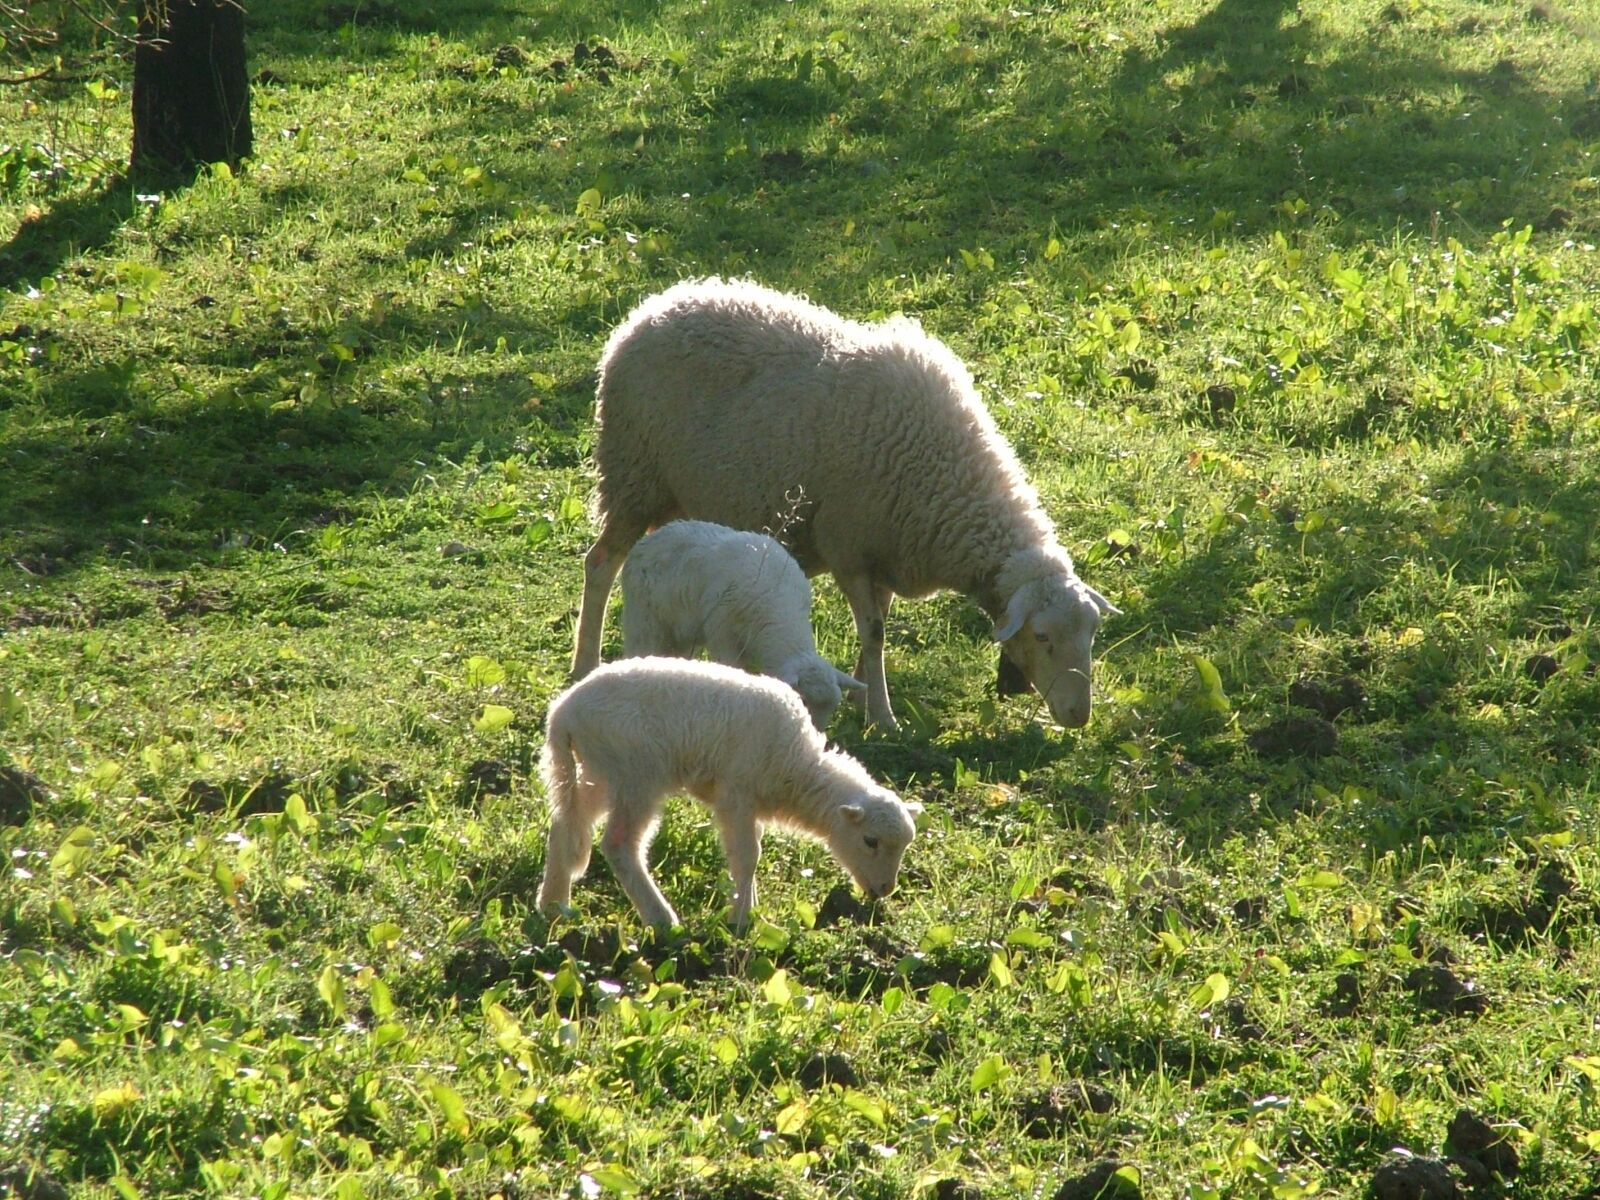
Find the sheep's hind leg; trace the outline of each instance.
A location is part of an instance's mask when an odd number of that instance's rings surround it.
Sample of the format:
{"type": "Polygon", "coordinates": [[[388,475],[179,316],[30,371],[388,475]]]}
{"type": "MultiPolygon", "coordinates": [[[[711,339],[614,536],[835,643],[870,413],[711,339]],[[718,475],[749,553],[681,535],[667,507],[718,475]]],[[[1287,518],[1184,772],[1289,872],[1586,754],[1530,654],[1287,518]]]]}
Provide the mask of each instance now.
{"type": "Polygon", "coordinates": [[[545,869],[536,899],[536,907],[543,915],[552,916],[570,904],[573,883],[585,874],[591,858],[594,827],[610,806],[610,793],[605,785],[585,772],[566,789],[560,800],[552,805],[551,822],[547,838],[545,869]]]}
{"type": "Polygon", "coordinates": [[[581,679],[599,665],[606,606],[612,587],[627,555],[645,531],[645,525],[625,524],[608,520],[596,542],[586,554],[584,562],[584,582],[571,673],[574,679],[581,679]]]}
{"type": "Polygon", "coordinates": [[[632,803],[627,797],[619,796],[609,817],[601,843],[601,849],[620,885],[646,924],[666,930],[679,923],[678,916],[651,876],[647,861],[647,849],[656,824],[653,818],[641,823],[632,813],[648,810],[651,806],[632,803]]]}
{"type": "Polygon", "coordinates": [[[837,576],[838,583],[851,608],[861,646],[856,677],[867,685],[866,713],[869,722],[891,730],[900,728],[892,713],[887,687],[884,660],[885,622],[892,593],[887,589],[876,585],[865,575],[837,576]]]}

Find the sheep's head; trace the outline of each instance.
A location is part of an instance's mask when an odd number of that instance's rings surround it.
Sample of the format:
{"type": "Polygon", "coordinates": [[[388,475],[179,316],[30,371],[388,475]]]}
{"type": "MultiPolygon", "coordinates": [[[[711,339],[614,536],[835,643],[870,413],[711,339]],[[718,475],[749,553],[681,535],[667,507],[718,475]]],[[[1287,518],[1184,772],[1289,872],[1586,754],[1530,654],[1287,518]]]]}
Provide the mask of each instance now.
{"type": "Polygon", "coordinates": [[[893,793],[873,786],[838,806],[828,837],[829,847],[834,857],[868,896],[881,899],[894,891],[902,858],[915,833],[915,818],[923,809],[916,801],[903,801],[893,793]]]}
{"type": "Polygon", "coordinates": [[[866,685],[815,655],[802,655],[791,659],[777,669],[776,678],[790,686],[802,699],[816,728],[824,733],[842,700],[843,691],[866,691],[866,685]]]}
{"type": "Polygon", "coordinates": [[[1091,710],[1092,642],[1104,615],[1119,612],[1102,595],[1072,574],[1062,573],[1025,584],[1010,598],[1004,619],[993,632],[994,639],[1043,698],[1054,719],[1066,727],[1081,727],[1088,722],[1091,710]]]}

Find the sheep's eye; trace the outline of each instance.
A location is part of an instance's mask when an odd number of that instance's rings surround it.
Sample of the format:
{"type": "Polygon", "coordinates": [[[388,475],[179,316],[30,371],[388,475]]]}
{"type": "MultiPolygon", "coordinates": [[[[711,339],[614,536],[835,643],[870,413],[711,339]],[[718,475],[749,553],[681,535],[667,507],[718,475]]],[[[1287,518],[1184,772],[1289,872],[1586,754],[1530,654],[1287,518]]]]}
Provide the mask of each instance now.
{"type": "Polygon", "coordinates": [[[1049,634],[1040,632],[1042,633],[1035,633],[1034,636],[1036,641],[1042,643],[1047,643],[1051,640],[1049,634]]]}
{"type": "Polygon", "coordinates": [[[868,849],[874,851],[878,850],[880,843],[880,838],[873,836],[864,836],[864,843],[868,849]]]}

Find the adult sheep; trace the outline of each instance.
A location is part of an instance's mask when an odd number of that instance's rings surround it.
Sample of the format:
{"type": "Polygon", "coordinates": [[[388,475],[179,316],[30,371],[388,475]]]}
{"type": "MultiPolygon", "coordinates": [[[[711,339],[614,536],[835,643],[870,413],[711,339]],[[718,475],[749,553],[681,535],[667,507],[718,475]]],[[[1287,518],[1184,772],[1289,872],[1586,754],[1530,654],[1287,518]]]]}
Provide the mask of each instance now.
{"type": "Polygon", "coordinates": [[[1080,727],[1090,718],[1092,642],[1103,615],[1118,610],[1080,578],[1010,449],[977,395],[970,374],[954,353],[907,318],[871,325],[849,321],[811,302],[748,282],[708,278],[683,282],[642,302],[610,336],[599,365],[596,442],[598,539],[588,553],[572,673],[579,678],[597,666],[607,597],[628,551],[649,528],[681,515],[774,533],[809,574],[831,571],[851,607],[862,650],[856,676],[866,681],[868,719],[895,728],[883,666],[884,624],[893,596],[920,597],[948,587],[973,597],[995,621],[993,635],[1062,725],[1080,727]]]}

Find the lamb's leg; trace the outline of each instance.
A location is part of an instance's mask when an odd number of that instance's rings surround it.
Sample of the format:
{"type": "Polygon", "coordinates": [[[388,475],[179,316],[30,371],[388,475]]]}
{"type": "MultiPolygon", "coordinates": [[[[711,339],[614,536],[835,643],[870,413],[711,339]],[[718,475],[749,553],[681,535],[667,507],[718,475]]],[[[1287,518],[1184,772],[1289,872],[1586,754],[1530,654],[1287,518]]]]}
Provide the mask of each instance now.
{"type": "Polygon", "coordinates": [[[851,608],[861,646],[856,677],[867,684],[867,721],[890,730],[898,729],[889,700],[884,663],[884,629],[889,600],[893,598],[888,589],[876,586],[866,574],[838,575],[837,581],[851,608]]]}
{"type": "Polygon", "coordinates": [[[592,844],[592,827],[587,813],[563,806],[554,811],[548,836],[545,867],[536,902],[539,912],[551,917],[570,904],[572,883],[587,870],[592,844]]]}
{"type": "Polygon", "coordinates": [[[546,781],[551,793],[551,822],[547,837],[545,868],[536,899],[536,908],[547,917],[570,905],[572,883],[584,874],[590,862],[594,826],[610,805],[609,792],[600,780],[579,773],[576,759],[569,747],[557,753],[553,747],[547,747],[546,781]]]}
{"type": "Polygon", "coordinates": [[[719,822],[719,829],[733,888],[730,923],[734,930],[741,932],[747,928],[756,898],[756,872],[761,850],[761,831],[754,822],[732,818],[719,822]]]}
{"type": "Polygon", "coordinates": [[[619,795],[613,805],[601,843],[601,849],[625,893],[634,904],[645,923],[665,930],[679,923],[678,916],[651,876],[646,859],[649,842],[655,826],[655,803],[631,803],[628,797],[619,795]],[[649,818],[641,820],[638,813],[651,813],[649,818]]]}
{"type": "Polygon", "coordinates": [[[644,525],[608,520],[596,542],[586,554],[584,562],[584,583],[571,673],[574,680],[582,678],[599,665],[605,612],[611,589],[628,553],[645,531],[644,525]]]}

